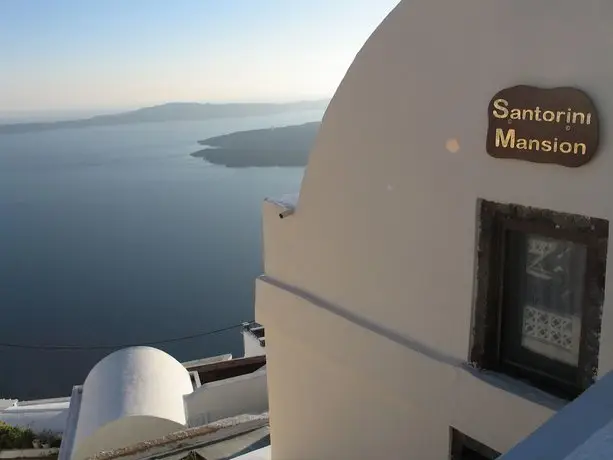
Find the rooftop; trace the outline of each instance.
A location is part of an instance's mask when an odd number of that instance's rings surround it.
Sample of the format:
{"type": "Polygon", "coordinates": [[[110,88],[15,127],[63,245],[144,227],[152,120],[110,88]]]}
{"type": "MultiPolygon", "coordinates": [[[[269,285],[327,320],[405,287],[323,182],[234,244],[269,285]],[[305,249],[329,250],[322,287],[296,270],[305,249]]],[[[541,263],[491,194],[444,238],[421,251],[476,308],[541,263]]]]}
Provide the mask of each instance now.
{"type": "Polygon", "coordinates": [[[250,452],[258,450],[270,445],[268,413],[252,415],[246,414],[218,421],[204,426],[178,431],[169,435],[123,448],[97,454],[90,460],[137,460],[153,458],[163,458],[178,460],[188,457],[195,458],[203,458],[207,460],[229,460],[250,452]]]}
{"type": "Polygon", "coordinates": [[[286,194],[276,197],[268,197],[264,200],[273,204],[286,210],[294,210],[297,205],[299,197],[299,193],[292,193],[290,194],[286,194]]]}

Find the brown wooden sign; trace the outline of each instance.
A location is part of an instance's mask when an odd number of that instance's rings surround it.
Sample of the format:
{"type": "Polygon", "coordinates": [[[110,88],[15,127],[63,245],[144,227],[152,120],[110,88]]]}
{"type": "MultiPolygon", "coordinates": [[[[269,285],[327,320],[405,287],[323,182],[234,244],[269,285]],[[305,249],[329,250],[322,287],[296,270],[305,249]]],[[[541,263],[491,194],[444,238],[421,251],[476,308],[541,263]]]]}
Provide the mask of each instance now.
{"type": "Polygon", "coordinates": [[[579,89],[564,87],[546,89],[530,86],[522,85],[501,90],[492,99],[488,108],[489,121],[486,146],[487,153],[496,158],[511,158],[540,163],[553,163],[569,167],[578,167],[590,161],[598,149],[599,139],[599,121],[595,106],[589,96],[579,89]]]}

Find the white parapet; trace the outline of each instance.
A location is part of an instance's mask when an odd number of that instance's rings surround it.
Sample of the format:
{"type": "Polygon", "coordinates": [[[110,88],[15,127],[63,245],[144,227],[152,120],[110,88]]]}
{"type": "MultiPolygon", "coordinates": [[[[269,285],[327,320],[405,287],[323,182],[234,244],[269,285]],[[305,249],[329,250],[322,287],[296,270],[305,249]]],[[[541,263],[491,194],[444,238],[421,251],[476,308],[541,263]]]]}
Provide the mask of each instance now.
{"type": "Polygon", "coordinates": [[[4,422],[10,425],[30,428],[36,433],[47,430],[57,433],[62,433],[66,423],[70,402],[70,398],[56,398],[43,400],[16,402],[3,410],[0,407],[0,421],[4,422]]]}
{"type": "Polygon", "coordinates": [[[39,458],[43,459],[48,458],[55,456],[58,452],[58,448],[47,448],[45,449],[31,449],[9,450],[4,450],[0,451],[0,459],[32,459],[39,458]]]}
{"type": "Polygon", "coordinates": [[[252,373],[214,382],[206,383],[185,397],[185,404],[189,425],[194,426],[205,425],[225,418],[234,417],[244,414],[258,414],[268,411],[268,397],[266,368],[264,367],[252,373]]]}
{"type": "Polygon", "coordinates": [[[1,399],[0,397],[0,411],[15,405],[18,401],[17,399],[1,399]]]}

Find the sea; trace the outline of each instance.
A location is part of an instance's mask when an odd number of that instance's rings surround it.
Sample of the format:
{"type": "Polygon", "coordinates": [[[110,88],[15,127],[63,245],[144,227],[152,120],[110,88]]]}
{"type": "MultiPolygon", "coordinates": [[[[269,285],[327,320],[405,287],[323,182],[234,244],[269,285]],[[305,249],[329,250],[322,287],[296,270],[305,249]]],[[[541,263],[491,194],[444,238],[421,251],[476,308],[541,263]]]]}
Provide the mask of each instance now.
{"type": "Polygon", "coordinates": [[[243,130],[283,126],[321,120],[323,110],[258,117],[157,123],[0,135],[0,398],[32,399],[69,396],[73,385],[82,384],[94,364],[116,349],[134,344],[153,344],[181,362],[225,353],[243,356],[240,328],[206,334],[254,319],[254,282],[262,270],[261,237],[261,212],[263,199],[298,191],[305,168],[253,168],[235,169],[210,164],[189,154],[201,148],[196,142],[204,138],[243,130]]]}

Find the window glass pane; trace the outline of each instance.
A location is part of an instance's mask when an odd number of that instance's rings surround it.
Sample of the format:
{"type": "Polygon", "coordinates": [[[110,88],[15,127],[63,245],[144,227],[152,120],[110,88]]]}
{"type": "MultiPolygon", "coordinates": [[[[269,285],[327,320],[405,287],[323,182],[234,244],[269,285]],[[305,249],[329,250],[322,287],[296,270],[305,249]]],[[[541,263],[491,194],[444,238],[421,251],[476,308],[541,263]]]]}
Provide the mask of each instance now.
{"type": "Polygon", "coordinates": [[[518,259],[526,262],[515,268],[522,270],[518,275],[521,287],[519,295],[521,314],[521,347],[553,360],[574,366],[578,366],[581,328],[581,318],[583,291],[586,265],[586,247],[580,244],[541,236],[534,234],[527,234],[520,238],[511,238],[509,241],[519,245],[509,249],[522,252],[518,259]]]}

